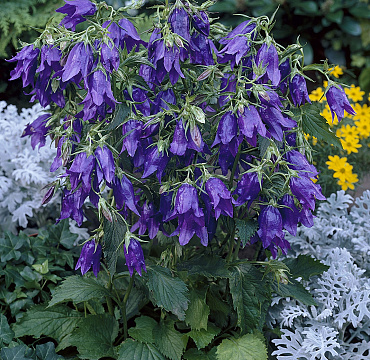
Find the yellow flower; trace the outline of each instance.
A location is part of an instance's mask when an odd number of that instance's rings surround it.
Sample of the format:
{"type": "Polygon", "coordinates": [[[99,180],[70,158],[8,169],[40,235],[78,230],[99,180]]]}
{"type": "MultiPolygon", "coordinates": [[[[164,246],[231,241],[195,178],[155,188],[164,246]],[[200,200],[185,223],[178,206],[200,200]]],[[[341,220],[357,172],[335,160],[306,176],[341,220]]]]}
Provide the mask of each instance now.
{"type": "Polygon", "coordinates": [[[321,102],[325,100],[325,97],[323,97],[324,93],[321,87],[318,87],[318,88],[312,91],[309,95],[310,100],[313,101],[317,101],[321,102]]]}
{"type": "Polygon", "coordinates": [[[351,126],[349,124],[345,125],[344,125],[338,129],[337,128],[336,135],[338,137],[346,138],[347,136],[352,137],[358,138],[359,136],[359,129],[355,126],[351,126]]]}
{"type": "Polygon", "coordinates": [[[365,104],[361,106],[362,105],[357,103],[353,105],[353,107],[356,113],[353,117],[354,120],[360,120],[365,119],[368,121],[370,121],[370,109],[367,104],[365,104]]]}
{"type": "Polygon", "coordinates": [[[338,171],[342,168],[346,166],[345,165],[347,162],[347,158],[345,157],[341,158],[337,155],[333,155],[335,156],[328,156],[329,161],[326,162],[327,166],[328,164],[328,169],[335,170],[333,171],[338,171]]]}
{"type": "Polygon", "coordinates": [[[350,177],[350,174],[352,174],[353,166],[348,163],[345,163],[343,167],[334,173],[333,176],[334,178],[338,178],[339,180],[344,181],[350,177]]]}
{"type": "Polygon", "coordinates": [[[343,71],[341,67],[337,65],[333,68],[329,68],[330,74],[337,78],[339,78],[340,75],[343,75],[343,71]]]}
{"type": "Polygon", "coordinates": [[[345,139],[340,139],[343,149],[349,154],[354,153],[358,153],[358,148],[362,147],[361,143],[360,145],[359,142],[359,138],[347,136],[345,139]]]}
{"type": "Polygon", "coordinates": [[[335,115],[334,122],[332,119],[332,115],[328,104],[326,104],[325,107],[321,113],[320,111],[320,115],[321,115],[325,118],[327,122],[330,126],[337,125],[338,125],[338,120],[336,114],[335,115]]]}
{"type": "Polygon", "coordinates": [[[370,135],[370,119],[361,119],[357,121],[356,120],[355,124],[358,130],[359,135],[361,139],[366,138],[368,138],[370,135]]]}
{"type": "Polygon", "coordinates": [[[345,180],[338,180],[338,185],[339,185],[343,188],[341,189],[345,191],[349,188],[353,190],[354,188],[354,183],[358,182],[358,178],[357,174],[355,174],[351,173],[345,180]]]}
{"type": "Polygon", "coordinates": [[[363,95],[366,93],[359,88],[361,87],[355,87],[355,86],[353,83],[350,88],[344,88],[344,90],[349,99],[350,99],[355,102],[364,100],[363,99],[363,95]]]}

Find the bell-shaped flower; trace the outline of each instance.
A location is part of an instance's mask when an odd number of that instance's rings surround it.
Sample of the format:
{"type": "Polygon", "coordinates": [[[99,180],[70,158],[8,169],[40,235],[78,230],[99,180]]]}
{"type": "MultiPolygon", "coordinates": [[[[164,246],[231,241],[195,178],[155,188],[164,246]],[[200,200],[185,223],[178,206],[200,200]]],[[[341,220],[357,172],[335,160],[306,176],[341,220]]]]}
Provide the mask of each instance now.
{"type": "Polygon", "coordinates": [[[102,250],[101,244],[96,244],[94,240],[90,240],[83,245],[80,256],[77,262],[75,269],[76,270],[80,268],[81,270],[81,274],[83,275],[92,267],[93,272],[96,278],[100,269],[100,261],[102,250]]]}
{"type": "Polygon", "coordinates": [[[160,213],[155,211],[153,203],[149,202],[145,202],[140,212],[140,217],[138,221],[131,227],[131,231],[133,232],[138,229],[139,235],[144,235],[147,229],[148,233],[150,239],[153,239],[157,235],[162,217],[160,213]]]}
{"type": "Polygon", "coordinates": [[[293,196],[289,195],[290,194],[286,194],[279,200],[278,204],[284,206],[280,208],[279,209],[282,219],[282,224],[283,228],[287,230],[291,235],[296,236],[297,232],[297,227],[299,220],[299,211],[295,205],[293,196]]]}
{"type": "Polygon", "coordinates": [[[155,145],[147,150],[146,155],[145,153],[144,171],[141,178],[145,178],[149,176],[155,172],[157,172],[157,177],[159,182],[161,182],[161,179],[164,171],[169,160],[169,158],[164,152],[160,153],[157,148],[155,145]]]}
{"type": "Polygon", "coordinates": [[[293,78],[291,80],[289,84],[290,93],[293,101],[294,106],[298,106],[302,105],[306,102],[311,103],[311,101],[308,94],[306,82],[305,78],[301,75],[299,74],[295,74],[293,78]]]}
{"type": "Polygon", "coordinates": [[[142,133],[143,123],[137,120],[130,120],[128,121],[122,125],[123,144],[122,148],[121,153],[126,149],[129,156],[134,157],[136,151],[140,142],[142,133]]]}
{"type": "Polygon", "coordinates": [[[95,167],[96,163],[95,157],[93,155],[87,156],[86,152],[81,152],[76,155],[70,168],[66,170],[66,173],[69,174],[69,177],[71,185],[71,190],[76,189],[79,184],[81,179],[83,189],[86,193],[90,192],[91,186],[91,181],[92,173],[95,167]]]}
{"type": "Polygon", "coordinates": [[[126,264],[128,267],[131,278],[133,275],[134,270],[136,270],[139,275],[142,276],[142,270],[147,271],[146,268],[143,252],[142,248],[139,241],[131,237],[130,242],[128,248],[124,245],[124,253],[126,261],[126,264]]]}
{"type": "Polygon", "coordinates": [[[29,45],[22,48],[22,50],[18,52],[16,56],[6,61],[13,62],[17,61],[16,67],[10,73],[11,76],[9,80],[14,80],[22,76],[23,87],[30,85],[34,86],[34,79],[37,67],[37,61],[40,50],[32,45],[29,45]]]}
{"type": "Polygon", "coordinates": [[[140,215],[136,205],[136,201],[133,186],[130,180],[124,175],[122,175],[122,178],[115,177],[113,182],[111,186],[112,187],[117,209],[121,210],[125,206],[127,207],[136,214],[140,215]]]}
{"type": "MultiPolygon", "coordinates": [[[[250,172],[242,175],[241,179],[238,183],[233,195],[239,195],[238,199],[233,203],[237,206],[240,206],[248,202],[248,206],[250,206],[252,202],[256,199],[258,195],[261,190],[261,187],[259,181],[257,172],[250,172]]],[[[261,179],[261,186],[264,180],[261,179]]]]}
{"type": "Polygon", "coordinates": [[[290,187],[293,194],[298,200],[301,204],[309,207],[313,211],[315,208],[315,204],[316,200],[326,200],[325,196],[322,194],[320,185],[315,183],[309,178],[305,176],[299,177],[290,177],[290,187]]]}
{"type": "Polygon", "coordinates": [[[259,73],[254,73],[254,79],[258,79],[262,77],[266,74],[268,78],[273,86],[278,86],[280,82],[281,76],[279,66],[279,59],[277,51],[273,44],[268,45],[267,43],[263,43],[257,53],[255,61],[256,65],[258,69],[259,73]]]}
{"type": "Polygon", "coordinates": [[[340,85],[337,86],[339,87],[333,86],[330,87],[326,94],[326,98],[331,112],[333,121],[334,121],[336,113],[339,123],[344,116],[345,111],[351,115],[355,115],[356,113],[350,104],[348,100],[344,91],[340,85]]]}
{"type": "Polygon", "coordinates": [[[184,122],[180,119],[176,122],[176,126],[174,131],[173,140],[170,146],[170,151],[174,154],[179,156],[183,156],[185,154],[186,150],[190,149],[194,150],[198,152],[203,152],[205,144],[202,138],[201,134],[197,125],[194,125],[192,129],[189,128],[186,135],[183,123],[184,122]]]}
{"type": "Polygon", "coordinates": [[[174,208],[172,214],[168,219],[168,221],[178,217],[178,227],[170,236],[179,235],[179,241],[181,245],[186,245],[195,234],[200,238],[202,245],[207,246],[208,242],[208,233],[205,224],[204,212],[199,206],[198,194],[195,188],[189,184],[185,183],[178,190],[176,196],[174,208]]]}
{"type": "Polygon", "coordinates": [[[230,192],[220,178],[209,178],[205,184],[205,189],[209,197],[214,208],[216,221],[221,214],[231,217],[233,217],[233,204],[232,206],[233,199],[230,192]]]}
{"type": "Polygon", "coordinates": [[[267,133],[266,127],[262,121],[258,112],[253,105],[249,105],[248,107],[244,107],[243,113],[240,113],[237,119],[240,132],[244,135],[247,141],[253,146],[257,146],[257,134],[265,138],[267,133]]]}
{"type": "Polygon", "coordinates": [[[84,191],[82,187],[78,187],[75,191],[69,190],[64,190],[62,199],[60,216],[57,222],[63,219],[69,218],[69,217],[77,222],[78,226],[81,226],[83,221],[83,212],[82,207],[86,198],[89,194],[84,191]]]}
{"type": "Polygon", "coordinates": [[[112,73],[113,69],[117,71],[120,63],[120,57],[119,52],[116,46],[109,44],[109,45],[103,42],[101,45],[100,50],[100,59],[101,63],[107,72],[112,73]]]}
{"type": "Polygon", "coordinates": [[[63,19],[60,24],[62,26],[64,25],[65,28],[70,29],[74,31],[77,24],[84,22],[87,19],[84,17],[94,15],[96,11],[96,5],[91,2],[92,1],[86,0],[75,0],[69,1],[65,0],[66,4],[60,8],[55,11],[57,12],[67,14],[63,19]]]}
{"type": "Polygon", "coordinates": [[[254,37],[252,33],[256,26],[256,25],[248,20],[240,24],[234,29],[225,37],[220,39],[219,43],[225,45],[223,49],[218,53],[219,57],[219,62],[222,63],[230,62],[231,69],[233,69],[235,65],[238,65],[240,61],[243,57],[247,55],[251,45],[248,36],[254,37]]]}
{"type": "MultiPolygon", "coordinates": [[[[102,146],[104,147],[98,146],[96,149],[94,153],[95,157],[97,161],[97,166],[100,170],[105,180],[109,183],[113,181],[115,174],[115,165],[113,155],[112,153],[106,145],[102,146]]],[[[99,183],[100,183],[99,172],[97,172],[98,176],[99,183]]]]}
{"type": "Polygon", "coordinates": [[[281,78],[279,86],[279,88],[284,95],[286,91],[287,90],[289,81],[289,77],[291,73],[290,62],[289,58],[287,58],[284,62],[279,65],[279,69],[281,74],[281,78]]]}
{"type": "MultiPolygon", "coordinates": [[[[171,13],[169,16],[168,21],[171,27],[172,32],[177,34],[180,35],[188,44],[190,41],[190,33],[189,18],[187,13],[185,9],[181,7],[175,7],[175,8],[171,13]]],[[[184,61],[184,59],[181,60],[184,61]]]]}
{"type": "Polygon", "coordinates": [[[209,36],[210,29],[210,25],[208,16],[207,16],[206,12],[202,11],[200,11],[192,16],[192,26],[200,33],[207,37],[209,36]]]}
{"type": "Polygon", "coordinates": [[[51,116],[52,115],[48,113],[46,114],[41,115],[29,125],[28,123],[22,134],[22,137],[27,136],[31,136],[31,145],[34,150],[37,145],[39,145],[39,149],[45,145],[46,139],[46,135],[48,131],[50,128],[45,126],[47,122],[50,118],[51,116]]]}
{"type": "Polygon", "coordinates": [[[194,32],[191,37],[189,53],[190,55],[190,63],[208,66],[209,65],[214,65],[214,60],[212,55],[212,51],[217,54],[217,49],[212,41],[202,34],[198,34],[194,32]]]}
{"type": "Polygon", "coordinates": [[[318,172],[314,165],[310,164],[305,156],[298,151],[296,150],[289,150],[285,155],[285,157],[288,163],[289,168],[298,171],[300,176],[305,176],[311,178],[312,178],[318,175],[318,172]]]}
{"type": "Polygon", "coordinates": [[[237,129],[238,129],[236,116],[230,111],[228,111],[221,117],[217,130],[215,139],[212,145],[212,147],[216,146],[216,145],[221,143],[225,145],[229,144],[234,141],[237,136],[237,129]]]}
{"type": "MultiPolygon", "coordinates": [[[[236,82],[235,75],[231,74],[225,74],[225,75],[221,80],[221,84],[220,89],[221,87],[221,94],[222,92],[235,93],[236,91],[236,82]]],[[[232,99],[232,95],[221,95],[219,98],[219,102],[220,108],[224,106],[232,99]]]]}
{"type": "Polygon", "coordinates": [[[131,52],[134,47],[136,47],[134,51],[139,51],[139,48],[140,44],[147,48],[147,43],[141,39],[136,29],[132,23],[128,20],[128,19],[124,18],[120,20],[119,20],[118,24],[121,30],[119,39],[121,48],[124,49],[125,45],[128,52],[131,52]]]}

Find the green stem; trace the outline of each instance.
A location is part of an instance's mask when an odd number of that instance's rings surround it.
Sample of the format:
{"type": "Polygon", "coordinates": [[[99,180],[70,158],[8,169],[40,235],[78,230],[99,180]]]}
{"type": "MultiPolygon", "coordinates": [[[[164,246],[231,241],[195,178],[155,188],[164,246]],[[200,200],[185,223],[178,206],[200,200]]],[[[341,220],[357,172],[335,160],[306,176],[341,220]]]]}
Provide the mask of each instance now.
{"type": "Polygon", "coordinates": [[[236,170],[237,166],[239,162],[241,151],[242,143],[240,143],[238,150],[238,152],[235,158],[232,170],[231,172],[229,185],[231,189],[233,187],[233,183],[236,170]]]}
{"type": "MultiPolygon", "coordinates": [[[[112,316],[114,316],[114,312],[113,305],[111,297],[107,296],[106,297],[107,305],[109,313],[112,316]]],[[[112,291],[112,280],[110,276],[109,277],[108,287],[107,287],[110,292],[112,291]]]]}
{"type": "Polygon", "coordinates": [[[240,249],[241,240],[239,239],[236,246],[234,253],[234,255],[233,260],[237,260],[238,258],[239,249],[240,249]]]}
{"type": "Polygon", "coordinates": [[[229,248],[228,253],[226,258],[226,262],[230,262],[230,259],[231,261],[233,255],[233,251],[235,240],[235,224],[233,221],[233,226],[230,237],[229,238],[229,248]]]}
{"type": "Polygon", "coordinates": [[[135,273],[134,272],[131,278],[123,300],[121,309],[122,313],[124,329],[124,338],[125,340],[128,336],[127,320],[126,311],[126,306],[128,299],[130,293],[132,289],[134,281],[135,273]]]}

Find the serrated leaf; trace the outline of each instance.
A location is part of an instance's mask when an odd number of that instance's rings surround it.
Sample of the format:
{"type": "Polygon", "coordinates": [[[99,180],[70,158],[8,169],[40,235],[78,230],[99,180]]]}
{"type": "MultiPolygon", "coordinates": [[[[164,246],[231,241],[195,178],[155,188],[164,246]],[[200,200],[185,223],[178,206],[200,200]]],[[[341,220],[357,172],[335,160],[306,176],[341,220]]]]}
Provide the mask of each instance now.
{"type": "Polygon", "coordinates": [[[165,321],[158,324],[154,332],[154,336],[155,344],[162,354],[166,355],[169,359],[174,360],[181,360],[182,355],[185,349],[187,341],[184,341],[183,334],[174,329],[174,321],[165,321]]]}
{"type": "Polygon", "coordinates": [[[78,236],[77,234],[74,234],[69,231],[69,223],[68,219],[61,220],[57,225],[53,225],[49,227],[48,228],[48,241],[52,243],[59,244],[59,243],[63,245],[64,247],[68,249],[72,249],[76,240],[78,236]]]}
{"type": "Polygon", "coordinates": [[[158,266],[147,266],[147,273],[145,276],[148,280],[148,288],[150,292],[150,298],[155,305],[162,307],[166,310],[171,312],[177,316],[181,320],[185,320],[185,311],[188,307],[188,289],[185,283],[179,278],[172,275],[169,269],[158,266]]]}
{"type": "Polygon", "coordinates": [[[207,329],[207,330],[203,329],[199,330],[191,330],[188,334],[193,340],[195,343],[198,349],[201,349],[209,345],[214,338],[220,331],[221,329],[211,324],[208,324],[207,329]]]}
{"type": "Polygon", "coordinates": [[[249,330],[257,329],[261,330],[263,323],[262,319],[265,317],[265,307],[260,306],[271,298],[266,283],[261,272],[257,270],[254,266],[242,263],[231,268],[232,274],[229,281],[234,308],[237,312],[238,318],[237,324],[240,328],[242,334],[249,330]]]}
{"type": "Polygon", "coordinates": [[[113,131],[115,129],[123,123],[131,112],[130,107],[129,107],[125,104],[117,104],[113,119],[106,128],[106,131],[109,132],[113,131]]]}
{"type": "Polygon", "coordinates": [[[217,360],[217,358],[215,352],[216,348],[212,349],[209,353],[206,354],[206,353],[202,351],[197,349],[191,348],[185,352],[183,357],[184,357],[185,360],[217,360]]]}
{"type": "Polygon", "coordinates": [[[235,219],[235,225],[238,232],[239,233],[237,233],[241,241],[243,247],[245,247],[248,242],[249,242],[250,238],[254,235],[258,228],[258,222],[252,219],[248,220],[239,219],[235,219]]]}
{"type": "Polygon", "coordinates": [[[49,342],[44,344],[38,345],[36,347],[36,356],[41,360],[60,360],[64,359],[64,357],[55,353],[55,346],[53,342],[49,342]]]}
{"type": "MultiPolygon", "coordinates": [[[[68,336],[68,345],[77,347],[77,349],[81,358],[92,360],[98,360],[103,357],[115,357],[116,355],[113,343],[118,334],[118,322],[114,317],[108,314],[104,314],[102,315],[90,315],[79,322],[78,327],[74,329],[70,336],[68,336]]],[[[63,346],[67,346],[65,342],[63,346]]]]}
{"type": "Polygon", "coordinates": [[[111,296],[111,293],[104,287],[98,283],[97,279],[93,278],[82,277],[77,275],[73,276],[70,276],[65,279],[59,287],[57,287],[49,304],[48,308],[62,302],[72,301],[76,304],[93,299],[99,299],[105,296],[111,296]]]}
{"type": "Polygon", "coordinates": [[[305,280],[309,280],[311,276],[319,275],[328,270],[329,266],[326,265],[308,255],[300,255],[296,258],[288,258],[283,261],[289,268],[291,277],[296,278],[300,277],[305,280]]]}
{"type": "Polygon", "coordinates": [[[317,305],[309,291],[305,289],[303,285],[295,280],[294,279],[290,279],[288,284],[284,284],[280,282],[278,285],[275,281],[272,285],[273,292],[276,292],[279,296],[284,297],[292,297],[296,299],[304,304],[309,306],[313,305],[317,305]]]}
{"type": "Polygon", "coordinates": [[[190,325],[191,329],[199,330],[203,329],[207,330],[208,318],[210,311],[209,307],[206,303],[206,288],[203,292],[195,289],[190,290],[190,300],[188,309],[186,310],[186,314],[185,321],[187,325],[190,325]]]}
{"type": "Polygon", "coordinates": [[[0,346],[3,347],[5,343],[6,344],[10,344],[14,336],[14,332],[11,329],[7,321],[7,318],[2,314],[0,314],[0,346]]]}
{"type": "Polygon", "coordinates": [[[118,359],[116,360],[129,360],[127,359],[134,360],[167,360],[159,351],[155,346],[151,344],[143,343],[130,339],[126,339],[120,347],[118,359]]]}
{"type": "Polygon", "coordinates": [[[34,360],[32,356],[32,350],[30,349],[25,345],[21,345],[11,348],[3,348],[0,352],[0,359],[3,360],[34,360]]]}
{"type": "Polygon", "coordinates": [[[22,247],[23,243],[23,239],[11,233],[7,232],[0,238],[0,246],[1,254],[0,258],[1,262],[7,262],[11,260],[18,260],[21,256],[21,251],[17,251],[22,247]]]}
{"type": "Polygon", "coordinates": [[[217,348],[217,360],[267,360],[268,358],[266,346],[264,342],[257,336],[252,334],[247,334],[239,338],[224,339],[221,344],[217,348]]]}
{"type": "Polygon", "coordinates": [[[335,146],[342,149],[342,146],[340,141],[332,131],[331,133],[330,127],[327,123],[325,118],[320,114],[320,108],[318,104],[306,104],[300,107],[302,122],[302,128],[303,132],[310,135],[315,137],[319,140],[322,140],[327,143],[335,146]]]}
{"type": "Polygon", "coordinates": [[[105,256],[109,271],[111,276],[115,275],[116,269],[117,261],[120,251],[122,247],[122,243],[126,233],[126,226],[122,219],[119,216],[115,221],[111,222],[108,221],[104,221],[103,251],[105,256]]]}
{"type": "Polygon", "coordinates": [[[186,270],[189,276],[194,275],[199,275],[212,278],[227,278],[231,276],[230,272],[227,268],[225,260],[216,255],[212,256],[201,255],[203,256],[197,256],[187,261],[183,262],[179,264],[178,269],[180,271],[186,270]]]}
{"type": "Polygon", "coordinates": [[[83,318],[83,314],[80,313],[65,306],[58,305],[47,309],[45,305],[36,305],[25,314],[20,321],[13,326],[13,330],[15,334],[15,337],[20,337],[28,335],[38,338],[42,335],[48,336],[59,341],[65,336],[70,333],[73,329],[79,325],[83,318]]]}
{"type": "Polygon", "coordinates": [[[129,329],[128,332],[130,336],[136,340],[137,340],[144,343],[154,343],[153,331],[156,326],[157,326],[157,322],[152,318],[147,316],[141,316],[135,319],[136,326],[129,329]]]}

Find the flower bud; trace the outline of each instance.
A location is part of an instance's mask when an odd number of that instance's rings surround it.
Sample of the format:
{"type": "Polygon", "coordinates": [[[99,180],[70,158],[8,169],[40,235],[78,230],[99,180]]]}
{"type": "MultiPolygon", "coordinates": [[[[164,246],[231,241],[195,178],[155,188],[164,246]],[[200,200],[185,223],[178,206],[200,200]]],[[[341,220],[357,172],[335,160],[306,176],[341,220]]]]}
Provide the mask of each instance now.
{"type": "Polygon", "coordinates": [[[54,184],[53,186],[51,186],[45,194],[42,200],[42,205],[46,205],[45,204],[49,203],[52,198],[54,194],[55,188],[54,184]]]}

